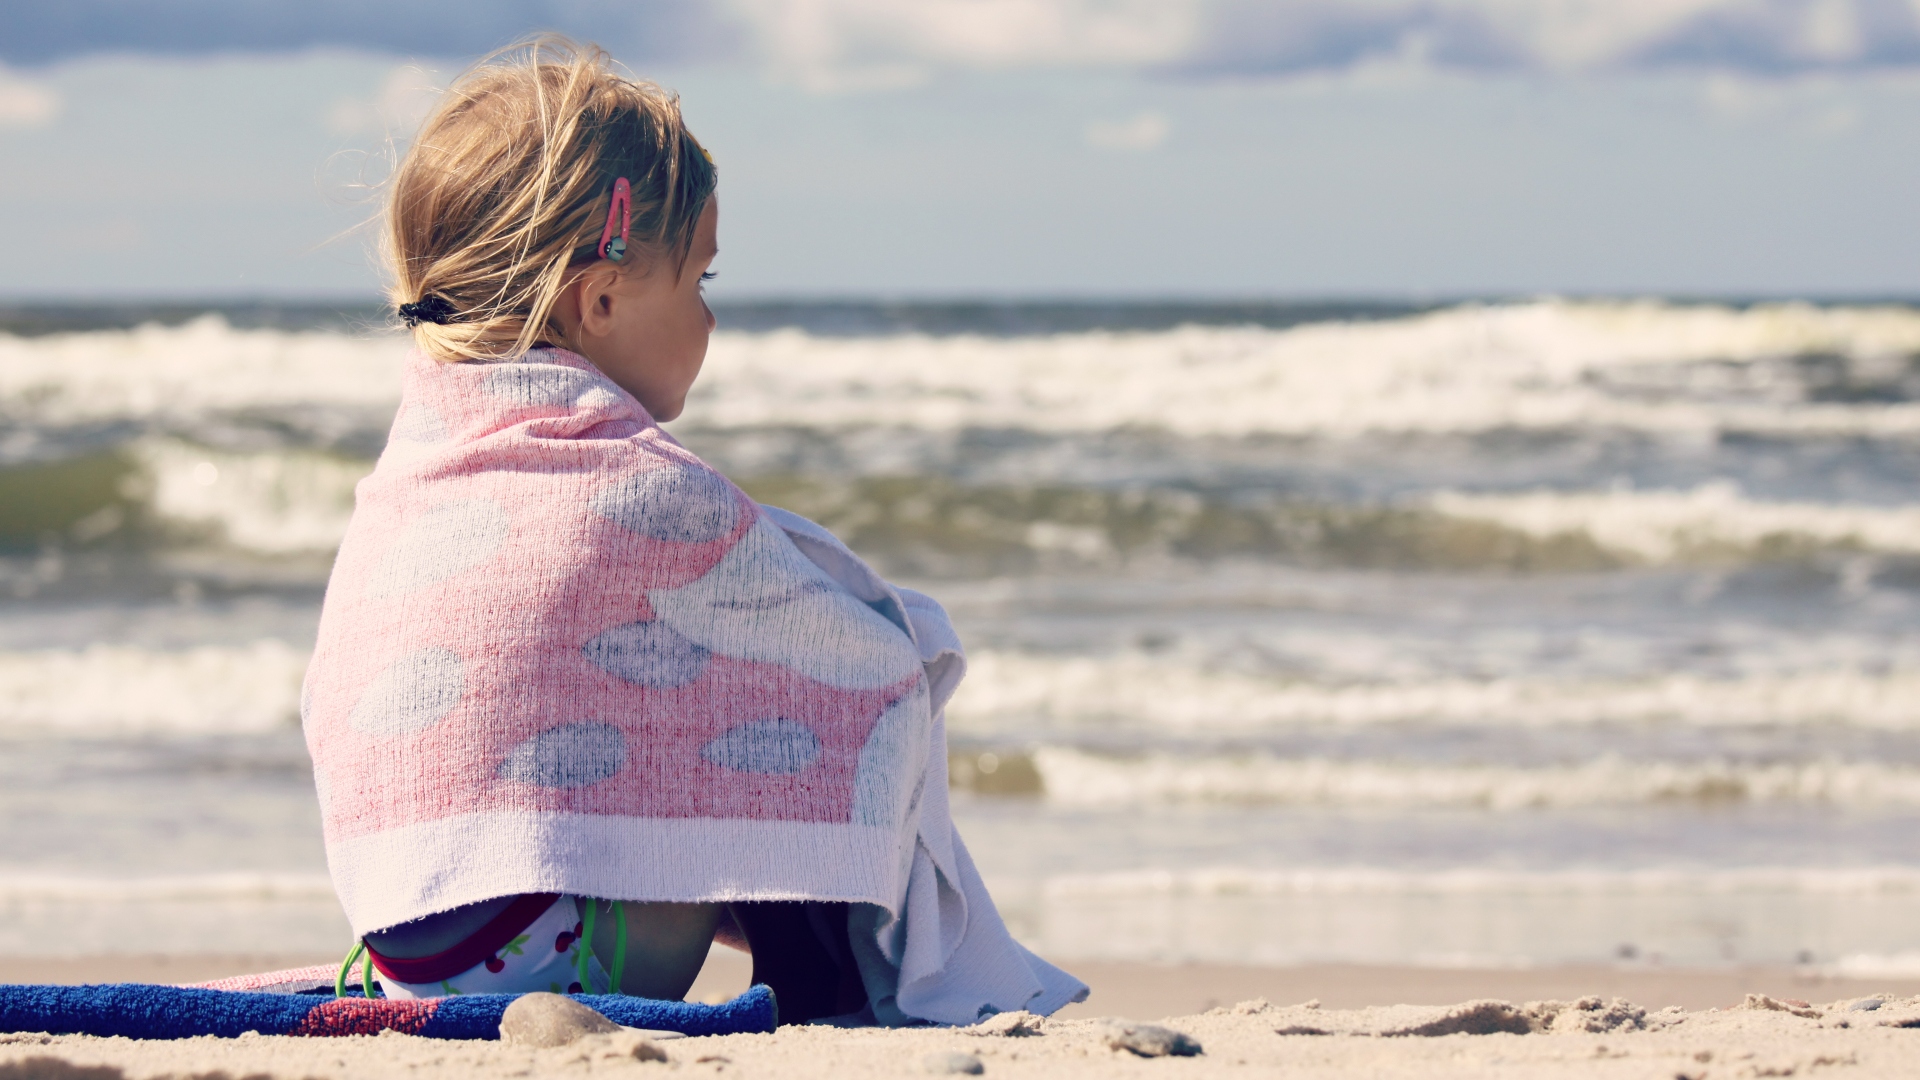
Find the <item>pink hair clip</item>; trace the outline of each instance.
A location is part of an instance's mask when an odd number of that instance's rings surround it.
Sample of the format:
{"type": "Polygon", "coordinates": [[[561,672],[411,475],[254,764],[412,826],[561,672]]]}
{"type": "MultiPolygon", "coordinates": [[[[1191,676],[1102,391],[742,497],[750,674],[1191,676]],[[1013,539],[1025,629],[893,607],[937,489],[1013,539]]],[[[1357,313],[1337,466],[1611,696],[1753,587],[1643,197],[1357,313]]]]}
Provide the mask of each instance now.
{"type": "Polygon", "coordinates": [[[607,221],[597,250],[601,257],[617,263],[625,258],[628,248],[631,210],[631,195],[629,180],[623,176],[616,179],[613,188],[607,221]],[[614,236],[616,215],[619,222],[619,235],[614,236]]]}

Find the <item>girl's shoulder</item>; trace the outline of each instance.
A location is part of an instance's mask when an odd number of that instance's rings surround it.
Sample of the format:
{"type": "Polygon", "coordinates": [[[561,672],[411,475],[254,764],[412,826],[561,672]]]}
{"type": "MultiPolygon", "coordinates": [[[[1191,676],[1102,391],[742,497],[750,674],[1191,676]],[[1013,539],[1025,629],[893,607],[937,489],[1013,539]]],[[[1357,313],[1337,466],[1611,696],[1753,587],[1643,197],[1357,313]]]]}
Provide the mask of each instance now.
{"type": "Polygon", "coordinates": [[[506,360],[442,362],[416,351],[407,362],[393,437],[405,441],[456,445],[525,435],[543,443],[557,439],[627,439],[644,435],[676,452],[670,456],[689,456],[655,424],[642,405],[584,358],[561,349],[537,349],[506,360]]]}

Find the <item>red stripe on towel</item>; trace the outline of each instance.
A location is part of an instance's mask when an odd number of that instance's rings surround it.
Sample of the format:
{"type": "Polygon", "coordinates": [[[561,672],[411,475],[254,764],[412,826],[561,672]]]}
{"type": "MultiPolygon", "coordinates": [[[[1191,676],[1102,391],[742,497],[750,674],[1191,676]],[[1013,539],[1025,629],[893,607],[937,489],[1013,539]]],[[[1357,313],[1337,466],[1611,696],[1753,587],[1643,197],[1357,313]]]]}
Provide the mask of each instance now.
{"type": "Polygon", "coordinates": [[[385,1029],[415,1035],[425,1028],[440,1003],[436,999],[402,1000],[351,998],[326,1000],[313,1008],[289,1034],[293,1036],[330,1036],[375,1035],[385,1029]]]}

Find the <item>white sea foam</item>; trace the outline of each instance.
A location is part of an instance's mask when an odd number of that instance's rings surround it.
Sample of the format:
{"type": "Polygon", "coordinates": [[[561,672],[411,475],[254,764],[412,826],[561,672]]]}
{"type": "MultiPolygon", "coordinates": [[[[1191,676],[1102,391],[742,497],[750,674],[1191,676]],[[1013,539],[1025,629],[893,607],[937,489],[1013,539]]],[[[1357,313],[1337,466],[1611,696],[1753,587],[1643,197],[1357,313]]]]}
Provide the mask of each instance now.
{"type": "Polygon", "coordinates": [[[1494,429],[1624,429],[1701,436],[1728,428],[1788,433],[1904,434],[1920,431],[1920,406],[1818,404],[1685,393],[1621,393],[1606,384],[1650,367],[1701,360],[1751,361],[1820,351],[1872,357],[1920,351],[1920,313],[1900,309],[1818,308],[1793,303],[1746,309],[1642,303],[1545,301],[1505,306],[1467,306],[1416,317],[1370,323],[1321,323],[1286,330],[1186,328],[1163,332],[1094,333],[1011,339],[910,336],[861,339],[819,338],[798,331],[718,336],[687,415],[694,424],[722,427],[896,425],[937,430],[982,426],[1065,432],[1155,427],[1189,435],[1353,435],[1371,432],[1470,432],[1494,429]]]}
{"type": "Polygon", "coordinates": [[[133,451],[151,485],[149,508],[161,518],[173,524],[212,530],[224,542],[243,549],[270,554],[333,551],[344,536],[354,505],[354,485],[372,469],[369,461],[311,451],[285,450],[245,454],[222,452],[172,440],[154,439],[138,443],[133,451]]]}
{"type": "MultiPolygon", "coordinates": [[[[1421,504],[1445,517],[1490,523],[1540,540],[1577,535],[1624,559],[1651,564],[1749,555],[1769,545],[1844,546],[1885,554],[1920,554],[1920,506],[1884,507],[1749,499],[1731,482],[1719,481],[1683,490],[1534,491],[1515,494],[1436,493],[1421,504]]],[[[287,448],[246,453],[223,451],[163,437],[136,442],[130,451],[143,470],[149,509],[167,522],[209,531],[228,545],[265,554],[332,551],[341,541],[354,507],[354,486],[373,468],[370,460],[317,451],[287,448]]],[[[1102,530],[1039,521],[1028,526],[1022,538],[1037,551],[1066,551],[1091,560],[1112,553],[1111,539],[1102,530]]]]}
{"type": "Polygon", "coordinates": [[[1664,563],[1687,557],[1749,552],[1767,543],[1849,545],[1875,552],[1906,554],[1920,552],[1920,506],[1879,507],[1746,499],[1737,485],[1723,480],[1686,490],[1617,490],[1598,492],[1537,491],[1507,496],[1445,492],[1432,496],[1428,504],[1438,512],[1455,517],[1485,521],[1538,538],[1581,534],[1611,552],[1649,563],[1664,563]]]}
{"type": "Polygon", "coordinates": [[[1032,752],[1048,800],[1072,806],[1116,807],[1188,802],[1411,808],[1458,807],[1499,810],[1693,802],[1778,802],[1860,806],[1920,806],[1920,768],[1865,762],[1772,763],[1633,761],[1612,757],[1564,766],[1453,765],[1282,758],[1264,755],[1206,758],[1151,754],[1136,758],[1117,758],[1044,745],[1032,752]]]}
{"type": "Polygon", "coordinates": [[[1226,868],[1055,876],[1043,882],[1031,900],[1014,893],[1009,914],[1026,927],[1030,945],[1056,956],[1268,964],[1361,963],[1467,967],[1640,963],[1687,968],[1758,964],[1795,966],[1809,973],[1893,975],[1893,962],[1920,954],[1920,928],[1910,914],[1920,893],[1920,874],[1909,868],[1747,868],[1648,870],[1445,870],[1408,872],[1366,867],[1281,870],[1226,868]]]}
{"type": "MultiPolygon", "coordinates": [[[[1900,731],[1920,729],[1920,673],[1873,674],[1845,671],[1721,680],[1679,675],[1617,681],[1538,678],[1485,680],[1445,679],[1388,684],[1338,685],[1209,671],[1140,654],[1063,658],[982,649],[971,655],[969,674],[948,710],[949,725],[958,736],[1021,740],[1049,730],[1121,729],[1177,735],[1250,733],[1292,725],[1420,724],[1474,726],[1560,727],[1606,723],[1679,725],[1686,727],[1844,725],[1900,731]]],[[[265,732],[292,723],[308,653],[268,637],[246,645],[161,649],[124,645],[0,652],[0,725],[82,731],[265,732]]]]}
{"type": "MultiPolygon", "coordinates": [[[[1752,361],[1818,351],[1874,358],[1920,352],[1920,313],[1898,308],[1826,308],[1787,303],[1740,310],[1663,302],[1545,302],[1460,308],[1381,322],[1312,324],[1285,330],[1188,327],[1169,331],[1076,333],[1022,338],[898,336],[865,338],[818,337],[797,330],[717,334],[688,414],[689,424],[723,428],[782,425],[834,428],[896,425],[945,431],[980,426],[1078,432],[1138,427],[1195,435],[1346,435],[1370,432],[1468,432],[1499,428],[1618,428],[1701,435],[1730,428],[1793,433],[1909,434],[1920,431],[1920,406],[1827,404],[1694,393],[1681,386],[1656,395],[1608,389],[1646,369],[1698,360],[1752,361]]],[[[398,336],[232,329],[215,316],[174,328],[150,327],[23,339],[0,336],[0,404],[42,423],[196,415],[209,411],[295,406],[393,408],[406,341],[398,336]]]]}
{"type": "Polygon", "coordinates": [[[0,870],[0,904],[63,901],[111,902],[116,901],[291,901],[334,900],[335,894],[331,880],[325,873],[264,873],[237,871],[141,877],[88,876],[21,868],[0,870]]]}
{"type": "Polygon", "coordinates": [[[326,874],[221,872],[141,878],[69,875],[28,869],[0,869],[0,956],[187,955],[324,955],[340,950],[353,937],[326,874]]]}
{"type": "Polygon", "coordinates": [[[1051,876],[1044,881],[1043,892],[1052,898],[1164,895],[1384,895],[1388,896],[1522,894],[1545,895],[1594,894],[1650,894],[1741,895],[1759,892],[1827,896],[1866,895],[1920,897],[1920,868],[1887,865],[1846,867],[1757,866],[1753,867],[1611,869],[1584,868],[1530,869],[1461,868],[1430,870],[1399,870],[1382,867],[1321,867],[1281,870],[1227,866],[1175,871],[1160,869],[1051,876]]]}
{"type": "Polygon", "coordinates": [[[340,406],[391,409],[397,401],[405,340],[394,336],[234,329],[218,316],[207,316],[177,327],[146,326],[126,331],[95,331],[21,339],[0,334],[0,406],[10,406],[46,425],[128,418],[190,418],[209,411],[292,406],[340,406]]]}
{"type": "Polygon", "coordinates": [[[1131,727],[1172,732],[1228,732],[1257,730],[1287,724],[1371,724],[1416,723],[1553,727],[1601,723],[1667,723],[1691,726],[1843,724],[1893,730],[1920,730],[1920,671],[1880,674],[1843,670],[1722,680],[1679,674],[1616,680],[1556,678],[1454,679],[1340,685],[1212,671],[1139,653],[1065,658],[983,649],[969,656],[969,674],[947,712],[956,733],[1016,738],[1039,727],[1131,727]]]}
{"type": "Polygon", "coordinates": [[[266,638],[241,647],[204,646],[174,651],[98,644],[77,650],[50,649],[0,653],[0,729],[89,733],[242,733],[283,729],[297,721],[299,689],[309,654],[280,641],[266,638]]]}
{"type": "Polygon", "coordinates": [[[1920,979],[1920,949],[1892,953],[1876,952],[1861,952],[1848,954],[1823,967],[1823,973],[1831,977],[1867,979],[1920,979]]]}

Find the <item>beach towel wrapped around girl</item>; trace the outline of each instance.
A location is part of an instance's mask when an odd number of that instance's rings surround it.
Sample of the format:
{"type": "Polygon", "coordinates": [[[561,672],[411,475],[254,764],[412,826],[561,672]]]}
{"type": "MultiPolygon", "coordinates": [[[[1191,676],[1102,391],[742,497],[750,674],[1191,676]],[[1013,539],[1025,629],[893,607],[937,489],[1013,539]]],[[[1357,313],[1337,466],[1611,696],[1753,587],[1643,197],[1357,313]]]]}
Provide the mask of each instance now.
{"type": "Polygon", "coordinates": [[[365,480],[329,586],[302,703],[334,883],[357,935],[499,895],[553,892],[626,900],[693,901],[801,899],[853,902],[851,935],[872,1006],[881,1022],[968,1023],[999,1010],[1049,1011],[1085,996],[1085,985],[1032,955],[1008,935],[948,817],[943,707],[965,668],[956,637],[937,603],[887,584],[823,529],[792,514],[759,506],[661,430],[636,400],[576,354],[536,349],[515,362],[440,363],[415,353],[387,450],[365,480]]]}

